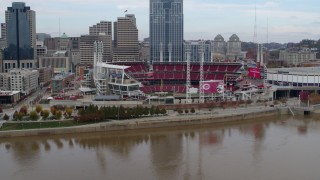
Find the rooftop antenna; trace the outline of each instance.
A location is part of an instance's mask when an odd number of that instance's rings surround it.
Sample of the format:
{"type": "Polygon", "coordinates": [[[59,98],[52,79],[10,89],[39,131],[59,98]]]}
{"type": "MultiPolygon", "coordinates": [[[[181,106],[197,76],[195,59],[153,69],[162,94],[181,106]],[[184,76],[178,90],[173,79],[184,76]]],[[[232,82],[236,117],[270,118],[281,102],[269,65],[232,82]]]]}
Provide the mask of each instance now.
{"type": "Polygon", "coordinates": [[[59,19],[59,37],[61,37],[61,29],[60,16],[59,19]]]}
{"type": "Polygon", "coordinates": [[[269,43],[269,33],[268,35],[269,31],[268,23],[269,25],[268,20],[268,16],[267,19],[267,46],[269,43]]]}
{"type": "Polygon", "coordinates": [[[255,17],[254,28],[254,32],[253,43],[257,43],[257,21],[256,6],[256,0],[255,3],[255,17]]]}

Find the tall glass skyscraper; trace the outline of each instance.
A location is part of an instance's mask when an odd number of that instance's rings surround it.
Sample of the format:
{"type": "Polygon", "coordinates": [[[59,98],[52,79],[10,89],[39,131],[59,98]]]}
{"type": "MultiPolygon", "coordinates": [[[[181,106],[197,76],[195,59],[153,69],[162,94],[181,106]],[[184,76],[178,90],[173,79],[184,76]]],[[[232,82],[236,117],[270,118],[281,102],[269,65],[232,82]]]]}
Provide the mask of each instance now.
{"type": "MultiPolygon", "coordinates": [[[[20,68],[21,60],[31,60],[35,59],[35,46],[36,42],[35,21],[35,12],[30,9],[31,8],[27,6],[22,2],[13,2],[12,7],[8,7],[6,13],[6,35],[7,47],[4,53],[5,60],[17,60],[17,67],[10,67],[13,68],[20,68]]],[[[32,68],[32,64],[27,63],[25,67],[21,68],[32,68]]]]}
{"type": "Polygon", "coordinates": [[[150,0],[150,58],[151,62],[182,62],[184,53],[183,52],[183,38],[184,34],[183,15],[183,0],[150,0]]]}

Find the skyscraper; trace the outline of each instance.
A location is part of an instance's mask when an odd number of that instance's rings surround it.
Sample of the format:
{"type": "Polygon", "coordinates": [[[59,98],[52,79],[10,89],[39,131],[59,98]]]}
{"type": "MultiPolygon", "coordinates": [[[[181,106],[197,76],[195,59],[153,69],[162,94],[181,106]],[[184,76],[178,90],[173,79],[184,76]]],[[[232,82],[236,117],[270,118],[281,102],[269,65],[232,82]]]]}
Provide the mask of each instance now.
{"type": "Polygon", "coordinates": [[[6,24],[5,23],[1,23],[0,26],[1,24],[1,38],[4,39],[6,38],[6,24]]]}
{"type": "Polygon", "coordinates": [[[124,17],[118,17],[117,22],[114,22],[114,44],[113,61],[116,62],[121,62],[128,61],[132,62],[140,60],[139,59],[139,49],[138,34],[138,30],[136,24],[136,20],[135,16],[131,14],[128,14],[124,17]]]}
{"type": "Polygon", "coordinates": [[[6,13],[5,11],[6,17],[6,37],[7,47],[4,53],[4,58],[6,62],[4,62],[5,69],[18,68],[34,68],[34,61],[36,58],[36,24],[35,11],[32,10],[22,2],[13,2],[12,7],[8,7],[6,13]]]}
{"type": "Polygon", "coordinates": [[[180,62],[184,61],[183,56],[183,38],[184,34],[183,15],[183,0],[150,0],[150,54],[150,58],[151,62],[180,62]]]}

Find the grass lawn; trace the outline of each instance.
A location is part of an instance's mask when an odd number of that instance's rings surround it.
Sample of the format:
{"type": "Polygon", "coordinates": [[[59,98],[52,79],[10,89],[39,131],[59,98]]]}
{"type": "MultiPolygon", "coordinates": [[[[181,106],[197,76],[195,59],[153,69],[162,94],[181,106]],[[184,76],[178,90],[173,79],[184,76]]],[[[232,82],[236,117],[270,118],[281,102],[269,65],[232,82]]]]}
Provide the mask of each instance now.
{"type": "Polygon", "coordinates": [[[52,122],[48,121],[36,122],[30,122],[12,123],[4,123],[0,130],[0,131],[17,130],[34,129],[51,128],[68,127],[86,124],[84,123],[78,123],[72,120],[67,120],[69,121],[52,122]]]}

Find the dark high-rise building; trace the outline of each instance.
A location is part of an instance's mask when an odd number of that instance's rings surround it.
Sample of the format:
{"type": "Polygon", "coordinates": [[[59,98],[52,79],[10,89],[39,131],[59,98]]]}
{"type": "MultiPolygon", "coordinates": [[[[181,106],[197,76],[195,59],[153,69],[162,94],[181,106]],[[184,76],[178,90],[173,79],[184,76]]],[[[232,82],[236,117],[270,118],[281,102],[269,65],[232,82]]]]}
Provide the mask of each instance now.
{"type": "Polygon", "coordinates": [[[183,38],[184,34],[183,15],[183,0],[150,0],[150,58],[151,62],[183,62],[183,38]]]}
{"type": "Polygon", "coordinates": [[[8,67],[5,69],[18,68],[26,68],[33,68],[34,64],[32,61],[34,61],[36,54],[35,48],[36,46],[36,33],[35,12],[32,10],[22,2],[13,2],[12,7],[8,7],[6,13],[6,39],[7,47],[4,53],[4,59],[9,63],[4,65],[8,67]],[[23,60],[27,60],[24,64],[23,60]],[[14,61],[16,63],[11,63],[14,61]]]}

